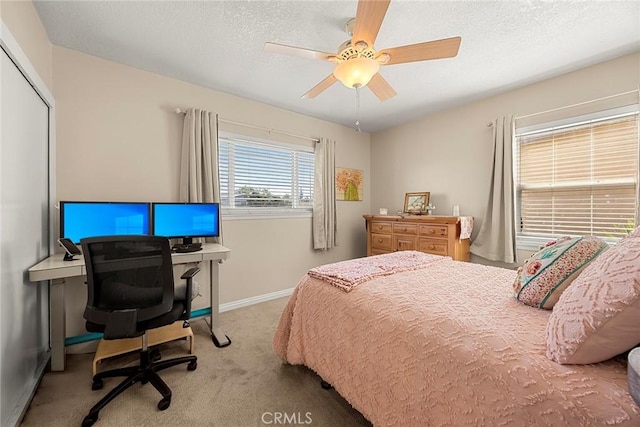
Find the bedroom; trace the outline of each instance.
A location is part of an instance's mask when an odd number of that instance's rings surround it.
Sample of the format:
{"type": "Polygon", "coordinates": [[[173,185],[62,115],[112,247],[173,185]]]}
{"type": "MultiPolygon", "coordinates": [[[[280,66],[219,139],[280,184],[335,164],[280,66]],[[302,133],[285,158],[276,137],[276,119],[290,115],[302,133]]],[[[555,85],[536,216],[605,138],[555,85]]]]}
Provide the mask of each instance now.
{"type": "MultiPolygon", "coordinates": [[[[431,191],[438,214],[448,214],[452,204],[459,204],[463,214],[482,219],[489,179],[487,168],[490,161],[490,130],[485,126],[498,116],[510,112],[524,115],[634,90],[638,88],[638,48],[616,54],[602,63],[586,67],[433,114],[393,128],[372,133],[355,133],[352,127],[343,126],[147,72],[52,44],[31,2],[8,2],[2,1],[2,18],[56,98],[56,174],[57,200],[74,199],[141,200],[172,200],[176,195],[178,145],[181,129],[181,117],[172,111],[177,107],[199,106],[218,112],[222,118],[312,137],[327,136],[341,142],[337,148],[337,165],[363,170],[365,177],[363,202],[339,202],[338,206],[341,246],[325,253],[316,253],[310,247],[310,219],[270,220],[230,220],[224,222],[225,244],[234,250],[231,259],[221,267],[221,304],[229,304],[267,295],[284,296],[309,267],[364,255],[366,243],[362,216],[385,206],[392,212],[401,208],[404,194],[409,191],[431,191]],[[287,244],[273,251],[271,242],[281,240],[285,235],[287,244]],[[147,183],[143,186],[130,186],[130,180],[147,183]],[[112,170],[129,170],[126,177],[112,170]],[[258,281],[264,271],[269,271],[269,277],[258,281]],[[132,140],[139,141],[134,148],[127,143],[132,140]],[[122,155],[133,150],[133,155],[122,155]]],[[[68,327],[69,336],[83,333],[83,323],[68,327]]],[[[67,305],[81,311],[82,298],[67,301],[67,305]]],[[[295,89],[296,97],[306,90],[307,86],[295,89]]],[[[309,86],[319,79],[309,78],[309,86]]]]}

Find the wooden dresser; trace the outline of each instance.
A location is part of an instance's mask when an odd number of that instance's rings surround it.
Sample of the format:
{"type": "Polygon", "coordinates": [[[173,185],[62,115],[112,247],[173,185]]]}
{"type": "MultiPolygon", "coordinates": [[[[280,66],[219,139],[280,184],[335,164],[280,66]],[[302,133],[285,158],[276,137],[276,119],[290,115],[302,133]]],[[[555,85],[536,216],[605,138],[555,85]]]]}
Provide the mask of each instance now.
{"type": "Polygon", "coordinates": [[[382,254],[402,250],[415,250],[432,254],[449,256],[456,260],[469,261],[469,239],[460,239],[461,226],[459,217],[427,215],[421,216],[410,215],[404,216],[382,215],[363,215],[366,221],[367,237],[367,256],[382,254]]]}

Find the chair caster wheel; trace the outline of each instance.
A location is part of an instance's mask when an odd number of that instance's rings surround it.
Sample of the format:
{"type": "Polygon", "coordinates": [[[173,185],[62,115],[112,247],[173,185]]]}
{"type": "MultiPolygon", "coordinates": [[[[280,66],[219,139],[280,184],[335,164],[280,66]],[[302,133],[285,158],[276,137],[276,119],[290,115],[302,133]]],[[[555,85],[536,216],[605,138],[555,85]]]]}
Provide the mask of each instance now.
{"type": "Polygon", "coordinates": [[[197,366],[197,361],[193,361],[188,363],[187,368],[188,371],[192,371],[196,370],[197,366]]]}
{"type": "MultiPolygon", "coordinates": [[[[99,390],[103,388],[103,381],[100,379],[94,379],[92,383],[92,390],[99,390]]],[[[88,419],[88,416],[87,417],[88,419]]],[[[94,421],[95,423],[95,420],[94,421]]]]}
{"type": "Polygon", "coordinates": [[[162,400],[160,400],[157,406],[159,410],[163,411],[167,409],[170,405],[171,401],[171,397],[167,398],[163,398],[162,400]]]}
{"type": "Polygon", "coordinates": [[[326,390],[328,390],[332,388],[331,384],[323,380],[321,382],[321,387],[326,390]]]}
{"type": "Polygon", "coordinates": [[[82,427],[89,427],[94,425],[94,424],[97,420],[97,414],[95,417],[90,414],[85,417],[82,422],[82,427]]]}

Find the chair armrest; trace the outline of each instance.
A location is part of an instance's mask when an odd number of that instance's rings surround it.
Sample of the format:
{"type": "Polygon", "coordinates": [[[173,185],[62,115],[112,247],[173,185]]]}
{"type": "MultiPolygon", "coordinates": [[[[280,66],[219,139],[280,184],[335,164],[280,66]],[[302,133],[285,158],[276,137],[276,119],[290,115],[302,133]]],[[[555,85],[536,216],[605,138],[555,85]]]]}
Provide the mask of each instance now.
{"type": "Polygon", "coordinates": [[[192,282],[193,278],[201,269],[197,267],[193,267],[185,272],[180,278],[186,280],[185,305],[185,309],[186,319],[189,319],[191,315],[192,299],[192,287],[193,283],[192,282]]]}
{"type": "Polygon", "coordinates": [[[185,272],[181,277],[181,279],[192,279],[200,270],[201,269],[197,267],[193,267],[185,272]]]}

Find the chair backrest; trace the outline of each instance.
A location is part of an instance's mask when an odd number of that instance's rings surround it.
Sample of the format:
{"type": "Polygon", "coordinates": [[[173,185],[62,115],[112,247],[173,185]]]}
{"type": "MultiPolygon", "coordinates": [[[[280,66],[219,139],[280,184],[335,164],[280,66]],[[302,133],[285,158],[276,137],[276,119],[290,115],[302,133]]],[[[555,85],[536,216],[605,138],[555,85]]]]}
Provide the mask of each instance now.
{"type": "Polygon", "coordinates": [[[87,271],[87,303],[83,317],[89,322],[106,326],[105,338],[108,330],[122,337],[140,335],[136,329],[137,323],[163,315],[172,309],[174,298],[173,268],[169,240],[163,237],[143,235],[143,236],[128,235],[99,237],[81,239],[81,243],[87,271]]]}

